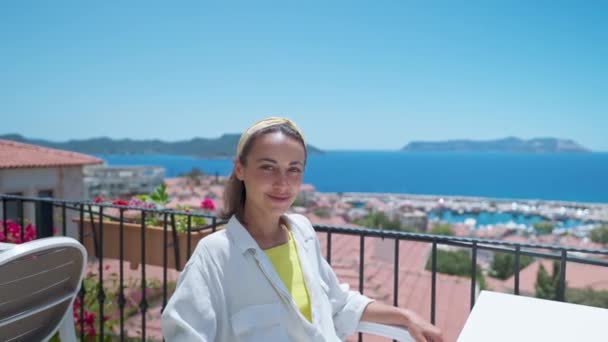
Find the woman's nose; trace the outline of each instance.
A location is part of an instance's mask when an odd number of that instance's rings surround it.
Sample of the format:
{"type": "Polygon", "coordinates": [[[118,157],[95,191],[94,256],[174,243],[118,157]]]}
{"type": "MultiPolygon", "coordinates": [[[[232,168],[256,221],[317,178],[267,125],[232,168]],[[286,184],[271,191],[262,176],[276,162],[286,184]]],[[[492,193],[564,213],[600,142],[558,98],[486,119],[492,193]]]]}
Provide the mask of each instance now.
{"type": "Polygon", "coordinates": [[[279,186],[287,185],[288,183],[288,179],[287,175],[282,172],[277,172],[274,178],[274,185],[279,186]]]}

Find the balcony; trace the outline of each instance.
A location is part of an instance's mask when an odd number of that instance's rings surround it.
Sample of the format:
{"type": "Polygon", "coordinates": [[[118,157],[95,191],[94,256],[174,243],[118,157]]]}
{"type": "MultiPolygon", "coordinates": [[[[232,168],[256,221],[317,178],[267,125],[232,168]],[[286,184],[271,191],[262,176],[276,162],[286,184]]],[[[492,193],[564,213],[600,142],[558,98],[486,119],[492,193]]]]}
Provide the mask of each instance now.
{"type": "MultiPolygon", "coordinates": [[[[87,275],[75,306],[75,323],[81,340],[104,340],[131,341],[162,340],[160,329],[160,315],[173,291],[179,273],[199,239],[221,228],[224,223],[212,215],[75,201],[0,195],[0,241],[19,243],[24,240],[54,235],[73,236],[86,246],[90,257],[87,275]],[[16,209],[9,212],[8,207],[16,209]]],[[[443,330],[447,341],[455,341],[483,287],[519,295],[533,296],[528,269],[555,261],[556,272],[553,277],[556,283],[550,296],[559,301],[572,301],[568,288],[577,284],[580,272],[598,275],[597,279],[608,288],[608,273],[602,268],[608,266],[608,250],[589,249],[473,238],[445,236],[361,228],[315,225],[325,257],[333,267],[341,281],[377,300],[409,308],[428,318],[443,330]],[[482,279],[486,272],[477,268],[498,251],[514,256],[513,275],[505,281],[482,279]],[[466,277],[439,273],[439,257],[443,250],[466,251],[468,263],[466,277]],[[536,266],[520,267],[525,256],[534,257],[536,266]]],[[[365,341],[378,340],[369,336],[358,336],[365,341]]]]}

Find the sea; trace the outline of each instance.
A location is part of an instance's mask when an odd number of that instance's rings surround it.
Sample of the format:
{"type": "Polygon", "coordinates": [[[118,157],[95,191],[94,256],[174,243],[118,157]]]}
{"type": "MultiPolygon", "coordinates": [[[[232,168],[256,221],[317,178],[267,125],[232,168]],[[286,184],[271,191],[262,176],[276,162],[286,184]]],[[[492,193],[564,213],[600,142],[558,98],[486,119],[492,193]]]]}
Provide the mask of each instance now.
{"type": "MultiPolygon", "coordinates": [[[[595,203],[608,203],[608,153],[552,154],[404,152],[388,151],[331,151],[309,156],[303,182],[311,184],[320,192],[396,193],[405,194],[484,197],[501,200],[544,200],[595,203]]],[[[175,155],[97,155],[110,165],[121,166],[144,165],[165,167],[167,177],[174,177],[197,168],[211,175],[228,176],[233,166],[231,159],[209,159],[175,155]]],[[[493,213],[489,212],[471,213],[431,212],[428,219],[454,223],[461,223],[473,219],[477,228],[499,224],[511,224],[528,227],[544,219],[540,216],[520,215],[513,213],[493,213]]],[[[557,221],[557,227],[566,229],[584,225],[588,223],[577,219],[557,221]]]]}
{"type": "MultiPolygon", "coordinates": [[[[529,199],[600,203],[608,203],[608,153],[553,154],[422,152],[372,151],[331,151],[309,156],[303,182],[311,184],[320,192],[361,192],[417,194],[484,197],[502,199],[529,199]]],[[[175,155],[97,155],[111,165],[151,165],[165,167],[167,177],[175,177],[196,167],[211,175],[228,176],[232,169],[232,159],[208,159],[175,155]]]]}

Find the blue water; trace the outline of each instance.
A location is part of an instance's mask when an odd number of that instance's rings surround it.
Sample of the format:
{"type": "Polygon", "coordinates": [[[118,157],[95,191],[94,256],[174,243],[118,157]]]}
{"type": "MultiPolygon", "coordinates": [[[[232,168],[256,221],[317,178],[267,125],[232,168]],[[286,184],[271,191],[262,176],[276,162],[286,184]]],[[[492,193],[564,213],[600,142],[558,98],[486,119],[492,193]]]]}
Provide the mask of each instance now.
{"type": "MultiPolygon", "coordinates": [[[[513,213],[500,212],[458,213],[450,211],[430,211],[428,216],[431,221],[442,221],[450,223],[463,223],[468,219],[475,219],[475,227],[490,226],[498,224],[505,224],[512,222],[518,225],[524,225],[528,227],[532,227],[536,223],[548,220],[538,215],[529,215],[513,213]]],[[[560,219],[555,222],[556,228],[571,228],[590,223],[582,220],[574,219],[560,219]]]]}
{"type": "MultiPolygon", "coordinates": [[[[439,153],[367,152],[336,151],[310,156],[303,181],[314,185],[317,190],[325,192],[370,192],[477,196],[486,197],[557,200],[608,203],[608,153],[568,154],[509,154],[487,153],[439,153]]],[[[111,165],[158,165],[166,168],[168,177],[172,177],[197,167],[210,174],[229,175],[233,162],[228,159],[200,159],[184,156],[162,155],[100,155],[111,165]]]]}

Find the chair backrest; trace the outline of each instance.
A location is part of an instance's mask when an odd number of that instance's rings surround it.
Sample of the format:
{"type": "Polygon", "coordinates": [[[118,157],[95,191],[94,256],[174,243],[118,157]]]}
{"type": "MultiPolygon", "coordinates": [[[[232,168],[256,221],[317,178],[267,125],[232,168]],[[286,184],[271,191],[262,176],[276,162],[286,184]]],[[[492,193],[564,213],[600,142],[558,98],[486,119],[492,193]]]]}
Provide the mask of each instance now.
{"type": "Polygon", "coordinates": [[[85,269],[87,257],[85,248],[74,239],[65,237],[52,237],[35,240],[6,249],[0,250],[0,336],[3,341],[19,342],[24,341],[44,341],[57,331],[58,326],[73,302],[79,290],[85,269]]]}

